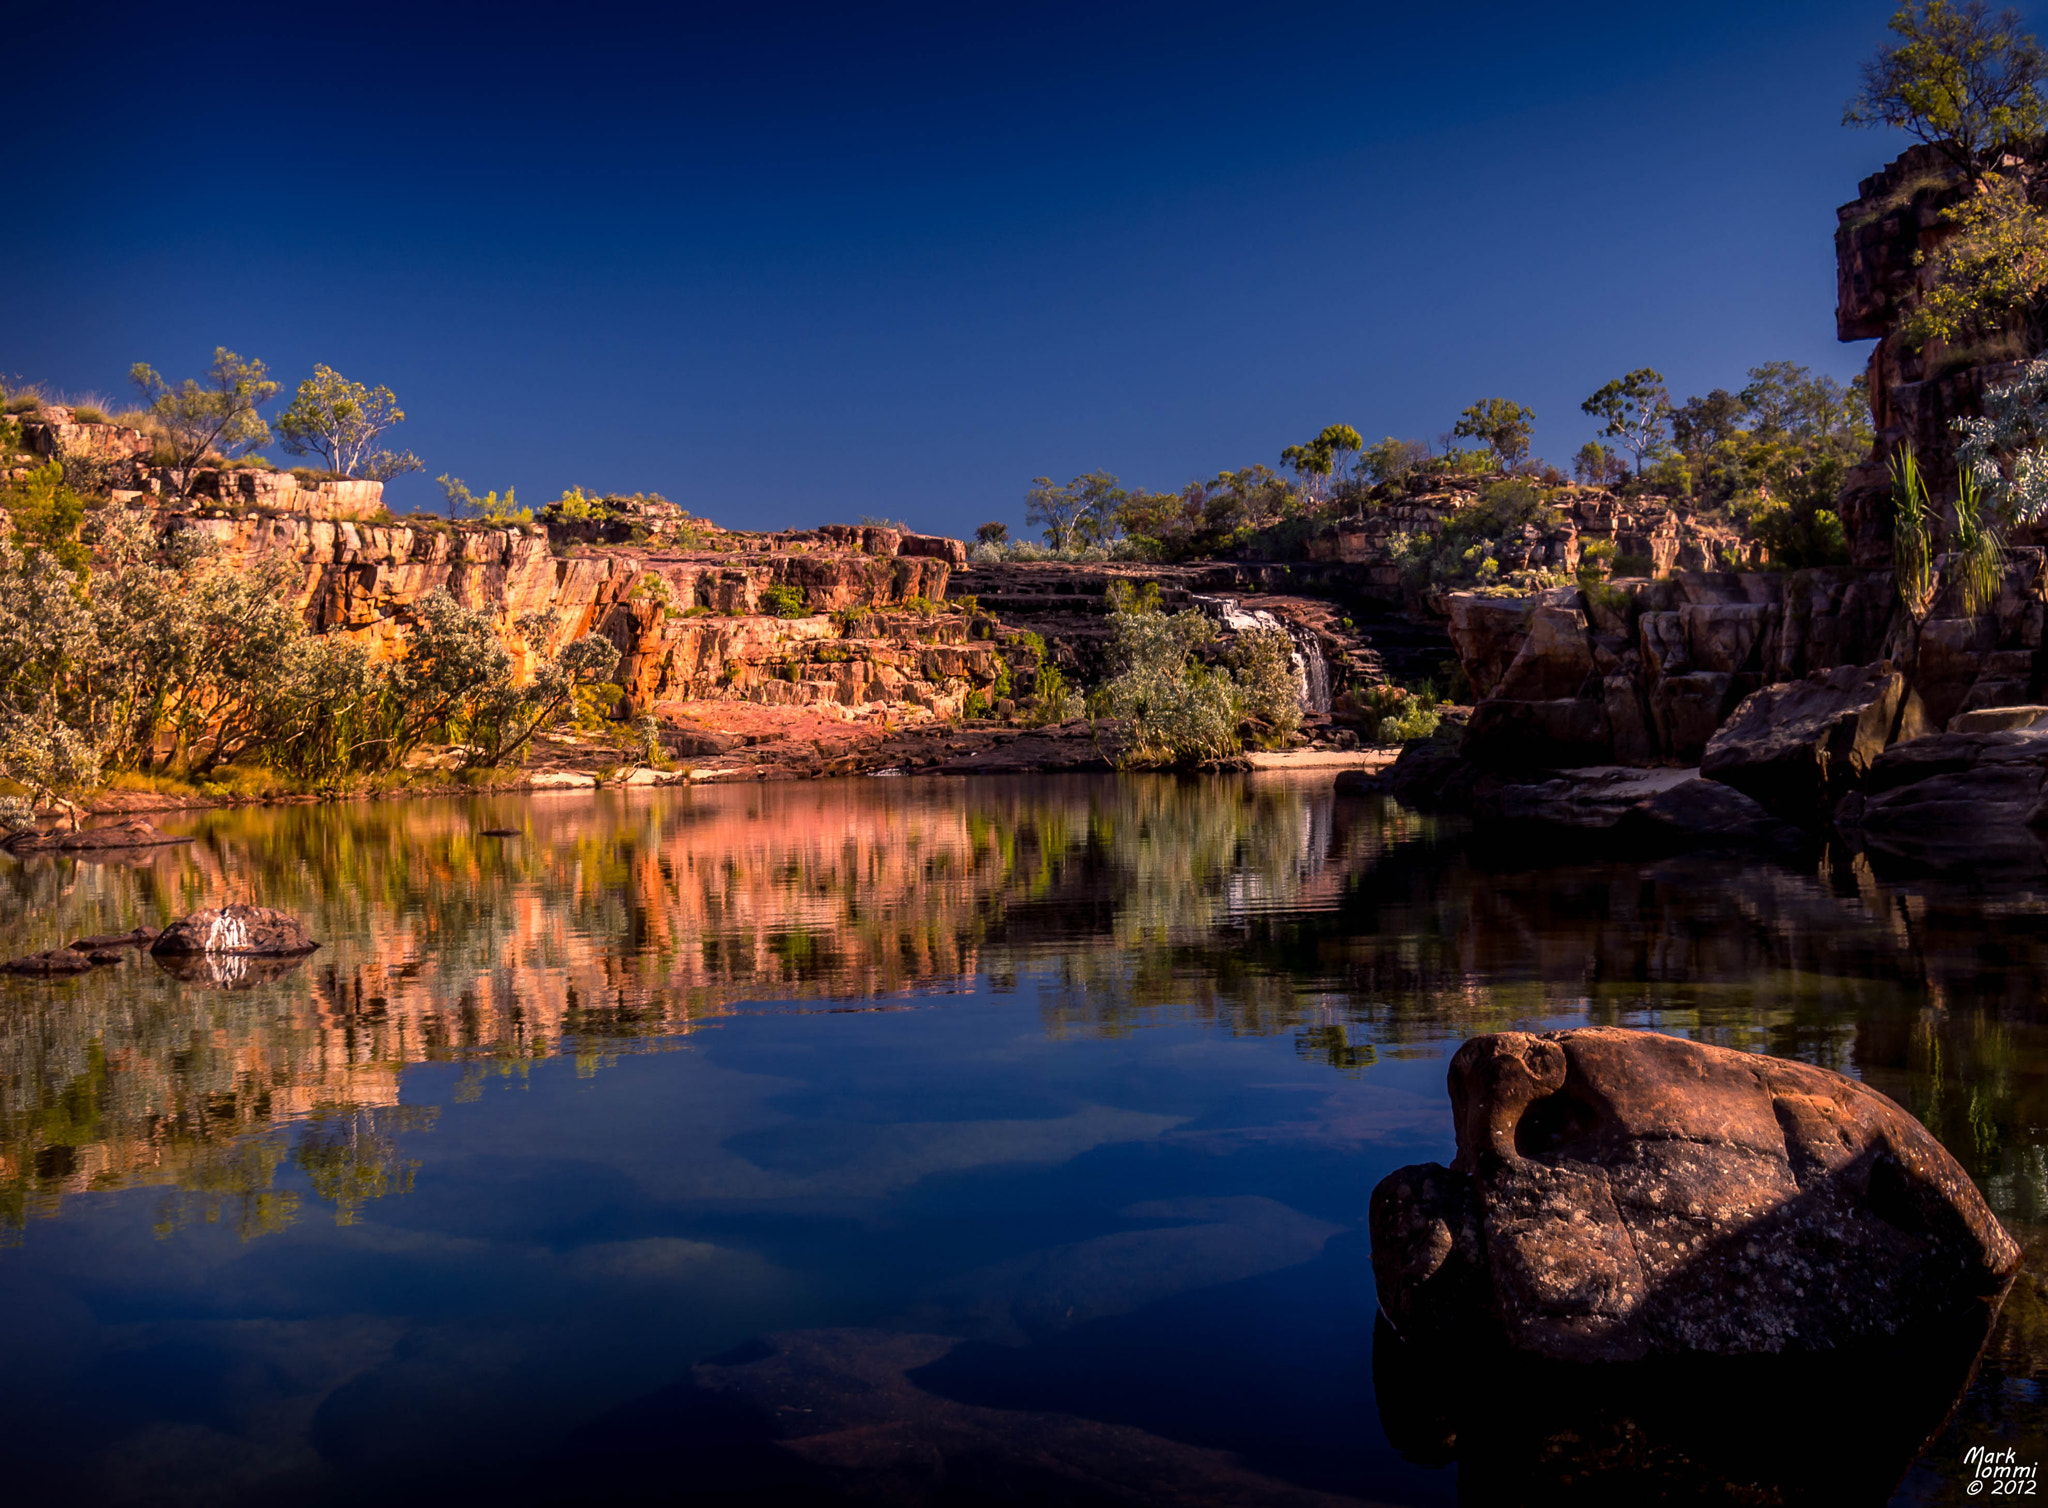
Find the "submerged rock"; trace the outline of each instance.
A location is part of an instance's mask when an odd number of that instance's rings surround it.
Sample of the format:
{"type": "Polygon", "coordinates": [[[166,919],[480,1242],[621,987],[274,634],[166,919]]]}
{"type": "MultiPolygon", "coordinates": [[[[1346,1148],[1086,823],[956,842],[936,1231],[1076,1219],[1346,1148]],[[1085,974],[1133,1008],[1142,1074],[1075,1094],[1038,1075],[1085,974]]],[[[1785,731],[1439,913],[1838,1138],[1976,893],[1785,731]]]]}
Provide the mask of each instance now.
{"type": "Polygon", "coordinates": [[[311,952],[320,947],[297,918],[273,908],[233,903],[225,907],[204,909],[170,924],[156,940],[151,950],[156,957],[187,955],[292,956],[311,952]]]}
{"type": "Polygon", "coordinates": [[[122,821],[74,831],[42,832],[23,832],[5,840],[0,846],[16,854],[48,852],[85,852],[144,848],[193,842],[190,836],[164,833],[144,818],[133,817],[122,821]]]}
{"type": "Polygon", "coordinates": [[[146,947],[155,941],[159,934],[154,929],[138,926],[127,933],[97,935],[73,940],[68,946],[74,951],[91,954],[113,949],[131,947],[146,947]]]}
{"type": "Polygon", "coordinates": [[[95,961],[85,954],[68,949],[53,949],[0,963],[0,972],[42,977],[58,977],[90,972],[96,965],[95,961]]]}
{"type": "Polygon", "coordinates": [[[1655,1357],[1825,1351],[1891,1338],[2001,1290],[2021,1254],[1962,1169],[1917,1121],[1877,1091],[1823,1069],[1646,1032],[1592,1028],[1539,1035],[1511,1032],[1473,1038],[1453,1058],[1448,1077],[1459,1151],[1453,1165],[1404,1167],[1383,1180],[1371,1198],[1373,1258],[1381,1307],[1400,1332],[1415,1343],[1496,1346],[1559,1362],[1632,1361],[1655,1357]]]}

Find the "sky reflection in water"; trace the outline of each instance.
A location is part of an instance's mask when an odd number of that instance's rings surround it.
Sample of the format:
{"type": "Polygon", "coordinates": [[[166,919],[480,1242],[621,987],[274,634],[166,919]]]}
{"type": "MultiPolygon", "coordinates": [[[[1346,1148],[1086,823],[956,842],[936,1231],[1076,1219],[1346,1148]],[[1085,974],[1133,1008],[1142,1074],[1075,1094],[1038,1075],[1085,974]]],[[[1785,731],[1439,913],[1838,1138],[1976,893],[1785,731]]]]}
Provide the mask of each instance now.
{"type": "MultiPolygon", "coordinates": [[[[1471,852],[1464,834],[1383,804],[1335,801],[1326,783],[1259,778],[868,782],[208,813],[186,823],[198,842],[135,864],[0,861],[0,943],[19,953],[243,898],[299,912],[327,945],[300,970],[217,988],[134,961],[70,984],[0,983],[1,1466],[15,1484],[101,1503],[559,1498],[638,1481],[664,1496],[698,1466],[688,1441],[734,1433],[709,1407],[872,1411],[789,1466],[799,1492],[848,1472],[895,1482],[878,1427],[971,1443],[962,1459],[1070,1453],[1104,1479],[1143,1469],[1152,1501],[1453,1501],[1458,1470],[1403,1461],[1376,1422],[1365,1200],[1385,1171],[1450,1152],[1442,1061],[1464,1035],[1514,1024],[1633,1023],[1799,1058],[1864,1076],[1933,1126],[2025,1243],[2047,1223],[2040,1002],[2048,913],[2041,898],[1884,887],[1854,864],[1814,877],[1700,859],[1645,867],[1471,852]]],[[[1971,1443],[2042,1457],[2048,1326],[2030,1259],[1968,1396],[1901,1489],[1907,1500],[1947,1501],[1971,1443]]]]}

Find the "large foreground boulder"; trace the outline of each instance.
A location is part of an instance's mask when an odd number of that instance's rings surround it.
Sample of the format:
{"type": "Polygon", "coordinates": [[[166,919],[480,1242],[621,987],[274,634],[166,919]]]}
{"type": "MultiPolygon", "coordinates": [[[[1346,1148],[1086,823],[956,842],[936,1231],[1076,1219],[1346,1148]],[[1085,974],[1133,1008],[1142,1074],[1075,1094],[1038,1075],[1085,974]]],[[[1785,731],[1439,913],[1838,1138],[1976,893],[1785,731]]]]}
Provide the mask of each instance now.
{"type": "Polygon", "coordinates": [[[274,957],[294,956],[312,952],[320,946],[296,917],[275,908],[238,904],[195,912],[166,927],[150,949],[156,957],[207,955],[274,957]]]}
{"type": "Polygon", "coordinates": [[[1593,1028],[1538,1035],[1512,1032],[1473,1038],[1453,1057],[1448,1078],[1458,1145],[1454,1165],[1405,1167],[1382,1181],[1371,1198],[1373,1259],[1381,1307],[1402,1335],[1423,1347],[1499,1348],[1565,1363],[1830,1351],[1896,1338],[2002,1291],[2021,1254],[1962,1169],[1921,1125],[1887,1097],[1828,1070],[1645,1032],[1593,1028]]]}
{"type": "Polygon", "coordinates": [[[1766,687],[1748,696],[1706,744],[1699,773],[1747,794],[1772,811],[1796,821],[1818,822],[1859,779],[1885,747],[1897,722],[1905,680],[1887,661],[1868,666],[1842,668],[1766,687]]]}

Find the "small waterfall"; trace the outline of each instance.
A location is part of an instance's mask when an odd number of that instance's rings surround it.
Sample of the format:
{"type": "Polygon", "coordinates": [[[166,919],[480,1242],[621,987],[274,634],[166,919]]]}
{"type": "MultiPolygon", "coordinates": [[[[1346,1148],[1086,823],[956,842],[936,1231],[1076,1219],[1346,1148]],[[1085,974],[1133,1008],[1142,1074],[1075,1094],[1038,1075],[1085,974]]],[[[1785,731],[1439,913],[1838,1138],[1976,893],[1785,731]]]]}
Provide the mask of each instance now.
{"type": "Polygon", "coordinates": [[[1236,599],[1190,593],[1190,598],[1197,608],[1233,634],[1258,629],[1280,632],[1294,644],[1292,659],[1301,687],[1301,701],[1304,714],[1327,715],[1331,705],[1331,689],[1328,665],[1318,636],[1311,630],[1262,609],[1244,609],[1236,599]]]}

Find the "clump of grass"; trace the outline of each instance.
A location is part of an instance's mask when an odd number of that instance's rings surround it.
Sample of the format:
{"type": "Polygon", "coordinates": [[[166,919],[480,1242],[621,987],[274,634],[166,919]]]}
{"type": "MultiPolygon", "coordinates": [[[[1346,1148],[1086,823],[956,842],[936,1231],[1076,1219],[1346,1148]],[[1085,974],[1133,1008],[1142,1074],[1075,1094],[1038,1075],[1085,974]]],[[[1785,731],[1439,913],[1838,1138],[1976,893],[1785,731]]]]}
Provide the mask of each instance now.
{"type": "Polygon", "coordinates": [[[90,424],[106,424],[110,422],[107,411],[95,404],[82,403],[73,407],[73,421],[77,423],[90,424]]]}

